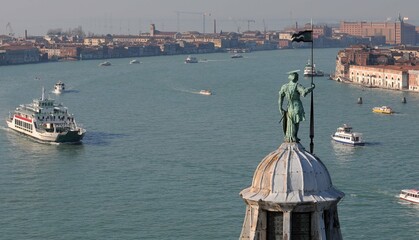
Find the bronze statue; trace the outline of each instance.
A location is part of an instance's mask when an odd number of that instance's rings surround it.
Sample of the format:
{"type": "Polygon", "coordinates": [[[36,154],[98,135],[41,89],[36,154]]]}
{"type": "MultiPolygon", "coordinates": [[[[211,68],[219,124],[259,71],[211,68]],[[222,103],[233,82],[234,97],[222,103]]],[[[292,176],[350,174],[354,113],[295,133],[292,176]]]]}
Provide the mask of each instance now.
{"type": "Polygon", "coordinates": [[[298,75],[297,71],[289,72],[289,83],[283,85],[279,92],[279,99],[278,103],[279,105],[279,109],[282,115],[283,124],[283,128],[285,137],[284,138],[285,142],[299,142],[300,139],[297,136],[299,128],[299,123],[305,120],[305,114],[304,109],[302,103],[300,99],[300,94],[304,97],[309,93],[315,88],[314,84],[309,88],[304,88],[301,84],[297,83],[298,79],[298,75]],[[283,103],[284,97],[288,102],[286,111],[283,108],[283,103]]]}

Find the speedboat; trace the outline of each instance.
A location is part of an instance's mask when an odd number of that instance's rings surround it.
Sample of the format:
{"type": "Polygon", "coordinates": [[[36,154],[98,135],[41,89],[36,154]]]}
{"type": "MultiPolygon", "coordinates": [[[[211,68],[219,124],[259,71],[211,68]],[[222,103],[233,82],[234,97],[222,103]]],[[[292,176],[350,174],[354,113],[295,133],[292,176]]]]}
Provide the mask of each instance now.
{"type": "Polygon", "coordinates": [[[111,63],[107,61],[100,63],[99,66],[111,66],[111,63]]]}
{"type": "Polygon", "coordinates": [[[57,82],[54,86],[54,91],[52,91],[56,94],[60,94],[64,92],[65,90],[65,84],[61,81],[57,82]]]}
{"type": "Polygon", "coordinates": [[[60,143],[76,143],[81,141],[85,134],[86,130],[79,126],[77,124],[73,115],[69,113],[67,108],[61,104],[58,104],[52,99],[45,97],[45,90],[42,88],[42,96],[38,99],[34,99],[32,103],[28,104],[23,104],[16,108],[13,114],[9,112],[9,116],[6,120],[8,127],[18,132],[42,141],[60,143]]]}
{"type": "Polygon", "coordinates": [[[310,60],[309,60],[304,69],[304,76],[324,76],[324,72],[320,70],[316,70],[316,68],[315,64],[311,64],[310,60]]]}
{"type": "Polygon", "coordinates": [[[414,203],[419,204],[419,190],[417,189],[404,189],[400,191],[399,197],[400,199],[408,201],[414,203]]]}
{"type": "Polygon", "coordinates": [[[192,56],[189,56],[185,59],[185,63],[198,63],[198,62],[197,58],[192,56]]]}
{"type": "Polygon", "coordinates": [[[212,92],[209,90],[201,90],[199,93],[203,95],[212,95],[212,92]]]}
{"type": "Polygon", "coordinates": [[[392,109],[388,106],[383,106],[379,107],[374,107],[372,110],[373,112],[378,113],[386,114],[390,114],[394,113],[392,109]]]}
{"type": "Polygon", "coordinates": [[[243,56],[239,54],[235,53],[237,54],[232,55],[231,58],[243,58],[243,56]]]}
{"type": "Polygon", "coordinates": [[[334,141],[345,144],[354,145],[363,145],[365,144],[363,140],[362,135],[361,133],[357,133],[352,131],[352,127],[346,124],[345,123],[342,127],[338,127],[336,132],[331,136],[334,141]]]}
{"type": "Polygon", "coordinates": [[[132,61],[131,59],[130,64],[138,64],[141,62],[136,59],[133,60],[132,61]]]}

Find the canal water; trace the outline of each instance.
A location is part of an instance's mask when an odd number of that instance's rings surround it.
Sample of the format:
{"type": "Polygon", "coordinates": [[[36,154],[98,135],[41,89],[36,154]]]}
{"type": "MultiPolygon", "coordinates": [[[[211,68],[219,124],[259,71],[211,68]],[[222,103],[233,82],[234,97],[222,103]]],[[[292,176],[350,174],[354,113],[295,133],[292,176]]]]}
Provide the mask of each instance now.
{"type": "MultiPolygon", "coordinates": [[[[278,91],[288,81],[286,72],[303,68],[310,56],[310,49],[246,53],[242,59],[233,59],[226,53],[196,55],[200,62],[196,64],[184,64],[185,55],[139,58],[142,64],[129,64],[131,59],[110,59],[111,67],[99,67],[100,60],[54,63],[0,67],[0,115],[5,119],[14,108],[41,96],[42,86],[50,91],[59,79],[67,85],[67,92],[60,95],[49,94],[58,102],[62,102],[87,130],[83,143],[78,145],[57,145],[40,143],[8,130],[4,121],[0,125],[0,239],[238,239],[245,214],[245,205],[239,195],[241,190],[250,186],[254,171],[261,160],[283,142],[283,133],[279,124],[278,91]],[[214,95],[208,96],[197,94],[202,89],[210,89],[214,95]]],[[[419,207],[401,201],[396,197],[401,189],[418,187],[419,157],[417,147],[419,132],[419,94],[407,92],[365,88],[329,81],[326,76],[313,79],[316,85],[314,93],[315,119],[314,152],[328,167],[334,186],[347,194],[338,207],[343,239],[415,239],[419,233],[419,207]],[[367,145],[360,147],[350,147],[333,143],[330,136],[344,123],[351,125],[355,131],[363,133],[367,145]],[[374,106],[389,105],[397,112],[391,116],[371,113],[374,106]],[[361,96],[364,104],[356,104],[361,96]]],[[[314,59],[317,67],[327,73],[334,71],[337,49],[314,49],[314,59]]],[[[309,149],[309,98],[303,98],[307,120],[300,125],[301,144],[309,149]]],[[[300,76],[300,83],[308,87],[311,81],[300,76]]]]}

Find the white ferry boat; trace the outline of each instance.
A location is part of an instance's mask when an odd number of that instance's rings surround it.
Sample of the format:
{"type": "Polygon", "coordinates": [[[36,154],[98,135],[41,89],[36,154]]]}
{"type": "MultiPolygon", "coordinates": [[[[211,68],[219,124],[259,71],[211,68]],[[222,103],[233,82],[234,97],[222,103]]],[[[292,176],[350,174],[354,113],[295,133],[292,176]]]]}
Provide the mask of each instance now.
{"type": "Polygon", "coordinates": [[[9,116],[6,120],[8,127],[18,132],[42,141],[62,143],[66,142],[73,143],[80,142],[85,134],[86,130],[77,125],[73,115],[68,112],[66,107],[61,104],[56,104],[54,100],[49,98],[45,98],[45,90],[42,88],[42,95],[40,99],[34,99],[32,103],[28,104],[23,104],[16,108],[13,114],[9,114],[9,116]]]}
{"type": "Polygon", "coordinates": [[[311,64],[311,63],[309,60],[304,69],[304,76],[324,76],[324,72],[320,70],[317,70],[315,64],[311,64]]]}
{"type": "Polygon", "coordinates": [[[198,59],[197,58],[192,56],[188,56],[185,60],[185,63],[198,63],[198,59]]]}
{"type": "Polygon", "coordinates": [[[212,92],[209,90],[201,90],[199,93],[203,95],[212,95],[212,92]]]}
{"type": "Polygon", "coordinates": [[[399,198],[403,200],[405,200],[414,203],[419,204],[419,190],[417,189],[404,189],[403,191],[402,189],[399,195],[399,198]]]}
{"type": "Polygon", "coordinates": [[[52,91],[56,94],[60,94],[64,92],[65,90],[65,84],[61,81],[57,82],[54,86],[54,91],[52,91]]]}
{"type": "Polygon", "coordinates": [[[331,136],[334,141],[345,144],[356,145],[363,145],[365,144],[363,140],[362,135],[361,133],[357,133],[352,131],[352,127],[351,127],[346,124],[345,124],[341,127],[337,128],[337,131],[331,136]]]}

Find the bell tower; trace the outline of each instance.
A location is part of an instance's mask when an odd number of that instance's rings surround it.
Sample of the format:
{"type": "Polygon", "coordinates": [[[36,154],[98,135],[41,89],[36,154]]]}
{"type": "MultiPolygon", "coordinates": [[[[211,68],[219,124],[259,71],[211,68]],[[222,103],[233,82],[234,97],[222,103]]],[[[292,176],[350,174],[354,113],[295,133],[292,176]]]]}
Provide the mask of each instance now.
{"type": "Polygon", "coordinates": [[[296,239],[309,240],[342,240],[337,209],[338,202],[344,197],[344,193],[333,187],[330,176],[324,164],[316,157],[305,150],[300,143],[283,143],[279,148],[266,156],[260,163],[255,172],[251,186],[241,191],[240,195],[246,204],[246,213],[240,237],[241,240],[271,240],[276,239],[285,240],[296,239]]]}

